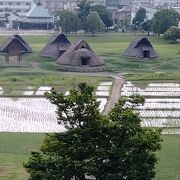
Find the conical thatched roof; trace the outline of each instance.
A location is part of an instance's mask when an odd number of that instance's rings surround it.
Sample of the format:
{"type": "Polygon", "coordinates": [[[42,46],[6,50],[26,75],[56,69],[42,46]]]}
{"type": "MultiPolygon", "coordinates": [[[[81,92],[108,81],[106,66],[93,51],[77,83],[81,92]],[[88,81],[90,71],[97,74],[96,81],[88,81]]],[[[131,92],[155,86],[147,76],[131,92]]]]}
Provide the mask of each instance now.
{"type": "Polygon", "coordinates": [[[28,50],[29,53],[32,53],[32,49],[28,44],[22,37],[17,34],[12,35],[17,38],[25,45],[28,50]]]}
{"type": "Polygon", "coordinates": [[[1,46],[0,48],[0,52],[8,53],[10,47],[12,51],[12,46],[14,50],[13,49],[13,53],[16,53],[17,50],[18,54],[20,52],[21,54],[26,53],[31,53],[32,51],[31,47],[18,35],[11,35],[13,36],[9,36],[1,46]]]}
{"type": "Polygon", "coordinates": [[[56,33],[55,34],[54,33],[48,42],[42,50],[41,49],[40,56],[45,57],[57,59],[71,46],[71,43],[64,34],[56,33]]]}
{"type": "Polygon", "coordinates": [[[101,66],[105,64],[103,59],[97,55],[96,54],[91,48],[87,42],[83,40],[82,40],[78,42],[77,43],[72,45],[56,62],[59,64],[63,65],[74,66],[82,67],[83,66],[90,67],[101,66]]]}
{"type": "Polygon", "coordinates": [[[124,51],[123,55],[130,57],[143,58],[148,58],[150,59],[158,57],[158,54],[156,52],[148,39],[149,38],[143,37],[136,37],[130,44],[128,48],[124,51]]]}

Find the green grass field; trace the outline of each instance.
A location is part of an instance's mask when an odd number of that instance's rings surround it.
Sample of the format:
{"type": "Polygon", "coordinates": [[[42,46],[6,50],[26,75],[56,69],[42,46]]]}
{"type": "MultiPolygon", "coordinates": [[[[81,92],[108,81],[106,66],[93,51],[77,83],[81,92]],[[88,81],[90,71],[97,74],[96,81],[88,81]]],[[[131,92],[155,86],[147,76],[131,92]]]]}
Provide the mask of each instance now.
{"type": "Polygon", "coordinates": [[[178,135],[164,135],[163,137],[162,150],[157,153],[158,155],[159,160],[160,160],[158,165],[157,166],[157,175],[155,179],[156,180],[179,180],[180,178],[180,159],[179,161],[180,153],[180,136],[178,135]]]}
{"type": "MultiPolygon", "coordinates": [[[[17,133],[0,133],[0,179],[3,180],[23,180],[27,179],[28,175],[22,165],[27,159],[30,155],[30,151],[39,149],[41,144],[43,140],[44,134],[39,134],[17,133]]],[[[158,157],[160,160],[158,165],[157,166],[157,174],[155,180],[179,180],[180,178],[180,150],[179,152],[180,146],[180,136],[178,135],[167,135],[163,137],[162,150],[157,153],[158,157]]]]}
{"type": "Polygon", "coordinates": [[[24,170],[24,169],[22,165],[24,161],[26,161],[31,150],[36,150],[40,148],[40,143],[41,145],[44,135],[42,134],[33,134],[13,133],[0,133],[0,179],[3,180],[22,180],[27,179],[27,174],[24,170]]]}
{"type": "MultiPolygon", "coordinates": [[[[151,36],[150,39],[154,47],[159,54],[159,58],[152,60],[144,60],[128,58],[122,56],[123,51],[127,48],[129,44],[138,34],[132,33],[133,34],[119,33],[113,33],[109,34],[105,34],[97,35],[94,37],[90,36],[74,35],[69,35],[68,37],[72,42],[76,42],[80,39],[85,39],[99,55],[103,57],[106,63],[106,71],[120,72],[124,74],[129,79],[135,79],[139,80],[146,79],[168,79],[172,80],[176,78],[176,79],[180,79],[180,48],[179,44],[170,44],[162,39],[151,36]]],[[[39,52],[49,39],[50,35],[36,36],[23,36],[33,49],[33,53],[24,55],[22,64],[18,65],[12,64],[8,65],[4,63],[4,56],[0,56],[0,84],[5,83],[10,83],[14,82],[15,84],[19,82],[34,84],[42,84],[45,82],[43,80],[50,77],[50,79],[51,83],[56,82],[57,78],[60,82],[64,77],[64,73],[59,70],[57,65],[53,59],[43,58],[38,56],[39,52]],[[55,76],[55,79],[51,78],[55,76]]],[[[0,39],[0,43],[2,43],[6,37],[1,35],[0,39]]],[[[70,83],[67,78],[64,82],[70,83]]]]}

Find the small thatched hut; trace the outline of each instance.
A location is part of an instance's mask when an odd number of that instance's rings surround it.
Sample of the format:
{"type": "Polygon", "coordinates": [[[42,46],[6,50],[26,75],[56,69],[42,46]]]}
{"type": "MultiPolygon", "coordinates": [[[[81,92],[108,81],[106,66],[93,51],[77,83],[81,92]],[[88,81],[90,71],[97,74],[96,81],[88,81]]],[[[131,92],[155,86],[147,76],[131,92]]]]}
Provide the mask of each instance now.
{"type": "Polygon", "coordinates": [[[45,57],[49,58],[58,59],[71,45],[71,43],[64,34],[56,33],[55,34],[54,33],[48,42],[42,50],[41,49],[40,55],[41,57],[45,57]]]}
{"type": "Polygon", "coordinates": [[[148,39],[149,38],[143,37],[138,37],[134,39],[130,44],[128,48],[124,51],[123,55],[130,57],[141,58],[145,58],[150,59],[158,57],[158,54],[156,52],[148,39]]]}
{"type": "Polygon", "coordinates": [[[56,62],[64,67],[64,70],[71,71],[88,71],[86,72],[95,71],[101,71],[104,69],[102,68],[105,63],[103,59],[97,55],[96,54],[91,48],[87,42],[83,40],[80,41],[74,44],[59,58],[56,62]]]}
{"type": "Polygon", "coordinates": [[[30,46],[18,35],[11,35],[13,36],[9,36],[2,45],[1,44],[0,51],[1,53],[5,54],[5,60],[8,64],[9,62],[10,55],[11,56],[16,56],[18,61],[20,62],[22,59],[22,55],[25,53],[32,53],[32,50],[30,46]]]}
{"type": "Polygon", "coordinates": [[[13,36],[18,39],[25,45],[27,50],[26,53],[32,53],[32,49],[28,44],[22,37],[17,34],[14,34],[13,36]]]}

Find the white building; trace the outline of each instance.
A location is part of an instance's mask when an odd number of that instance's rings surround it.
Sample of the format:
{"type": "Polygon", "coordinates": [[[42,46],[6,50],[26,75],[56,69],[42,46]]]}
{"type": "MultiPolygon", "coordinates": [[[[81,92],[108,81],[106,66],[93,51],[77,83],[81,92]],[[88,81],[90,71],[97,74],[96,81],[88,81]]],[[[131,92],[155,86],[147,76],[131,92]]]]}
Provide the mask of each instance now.
{"type": "Polygon", "coordinates": [[[153,0],[153,4],[156,6],[179,6],[180,4],[180,0],[153,0]]]}
{"type": "Polygon", "coordinates": [[[73,10],[77,9],[77,0],[40,0],[40,1],[42,5],[43,6],[48,9],[49,12],[52,13],[63,10],[75,11],[73,10]]]}
{"type": "Polygon", "coordinates": [[[25,14],[31,9],[35,6],[35,4],[33,0],[0,0],[0,14],[4,14],[9,13],[7,14],[18,13],[19,15],[23,15],[25,14]]]}
{"type": "MultiPolygon", "coordinates": [[[[40,0],[41,4],[46,8],[48,9],[50,13],[52,13],[63,10],[76,11],[78,9],[77,4],[78,0],[40,0]]],[[[105,0],[89,0],[91,3],[95,5],[96,4],[105,5],[105,0]]]]}
{"type": "Polygon", "coordinates": [[[153,4],[153,0],[134,0],[133,3],[133,5],[140,6],[144,4],[153,4]]]}

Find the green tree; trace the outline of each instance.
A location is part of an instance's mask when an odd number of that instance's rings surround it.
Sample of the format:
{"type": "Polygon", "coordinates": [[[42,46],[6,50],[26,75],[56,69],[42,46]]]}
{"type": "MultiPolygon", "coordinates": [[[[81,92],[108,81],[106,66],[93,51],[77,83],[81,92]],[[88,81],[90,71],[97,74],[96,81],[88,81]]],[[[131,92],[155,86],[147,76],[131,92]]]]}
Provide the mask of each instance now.
{"type": "Polygon", "coordinates": [[[160,34],[164,34],[164,32],[172,26],[178,26],[179,20],[180,20],[180,16],[178,12],[173,9],[163,9],[159,11],[154,14],[152,21],[152,29],[154,33],[160,35],[160,34]]]}
{"type": "Polygon", "coordinates": [[[149,37],[149,34],[152,28],[151,29],[152,23],[152,21],[151,20],[147,20],[145,21],[140,24],[140,28],[144,30],[145,31],[147,31],[149,37]]]}
{"type": "Polygon", "coordinates": [[[47,134],[40,151],[41,152],[33,152],[29,160],[24,165],[24,166],[30,175],[30,179],[37,180],[41,179],[48,180],[69,180],[73,178],[77,180],[86,180],[85,175],[93,175],[98,180],[106,180],[125,179],[130,180],[134,179],[151,180],[155,175],[155,165],[157,161],[155,151],[160,150],[160,130],[142,128],[140,124],[140,119],[137,113],[133,112],[133,107],[139,105],[144,102],[144,98],[137,96],[132,96],[128,98],[121,98],[114,108],[108,116],[103,116],[99,113],[98,108],[99,103],[97,103],[93,95],[93,88],[84,83],[80,83],[78,87],[70,91],[70,95],[65,97],[65,96],[52,90],[51,94],[47,94],[48,99],[57,106],[58,122],[59,124],[63,124],[67,129],[64,133],[47,134]]]}
{"type": "Polygon", "coordinates": [[[107,28],[113,26],[113,21],[111,15],[107,10],[105,6],[101,5],[93,5],[92,7],[91,5],[91,10],[94,11],[98,12],[99,15],[101,19],[105,25],[107,29],[109,29],[107,28]]]}
{"type": "Polygon", "coordinates": [[[55,16],[56,18],[56,26],[58,27],[60,26],[62,30],[62,32],[66,33],[66,34],[71,32],[75,32],[76,33],[80,28],[80,20],[77,14],[76,14],[72,12],[66,11],[65,10],[63,11],[57,12],[55,16]]]}
{"type": "Polygon", "coordinates": [[[79,7],[78,15],[81,20],[82,20],[88,16],[90,12],[91,6],[91,2],[87,0],[78,0],[77,6],[79,7]]]}
{"type": "Polygon", "coordinates": [[[134,26],[134,27],[139,28],[140,27],[140,23],[144,21],[146,17],[146,9],[142,8],[140,8],[137,12],[132,22],[134,26]]]}
{"type": "Polygon", "coordinates": [[[81,22],[80,18],[79,18],[77,13],[72,13],[72,20],[71,24],[72,32],[74,32],[76,34],[78,30],[82,29],[81,28],[81,22]]]}
{"type": "Polygon", "coordinates": [[[122,30],[123,32],[127,32],[128,29],[129,31],[130,22],[126,17],[123,21],[122,26],[122,30]]]}
{"type": "Polygon", "coordinates": [[[163,37],[164,39],[172,42],[176,42],[178,38],[179,40],[180,38],[180,29],[178,27],[174,26],[171,27],[164,33],[163,37]]]}
{"type": "Polygon", "coordinates": [[[87,17],[87,22],[86,20],[87,26],[88,31],[92,33],[92,35],[94,35],[96,31],[97,32],[98,32],[102,30],[104,25],[104,24],[101,19],[98,13],[94,11],[91,11],[89,15],[87,17]]]}

